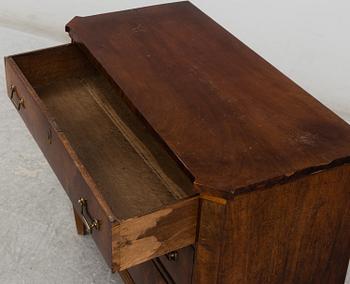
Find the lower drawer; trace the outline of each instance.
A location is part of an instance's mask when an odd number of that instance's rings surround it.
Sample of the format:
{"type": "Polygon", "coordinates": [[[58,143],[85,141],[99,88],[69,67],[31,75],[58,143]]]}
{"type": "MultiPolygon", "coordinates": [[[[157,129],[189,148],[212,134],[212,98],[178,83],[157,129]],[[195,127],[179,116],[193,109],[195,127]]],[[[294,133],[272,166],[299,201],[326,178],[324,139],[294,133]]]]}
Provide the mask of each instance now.
{"type": "Polygon", "coordinates": [[[131,268],[126,271],[120,274],[125,284],[165,284],[172,283],[171,280],[166,278],[166,274],[158,268],[155,262],[151,260],[131,268]]]}
{"type": "Polygon", "coordinates": [[[86,55],[82,53],[78,47],[73,44],[5,58],[8,95],[44,154],[72,202],[76,212],[80,214],[106,260],[113,270],[120,271],[180,248],[193,244],[195,240],[197,217],[198,199],[192,189],[192,182],[190,178],[149,131],[123,100],[122,91],[106,79],[103,74],[92,65],[86,55]]]}
{"type": "Polygon", "coordinates": [[[194,260],[194,247],[191,246],[171,252],[163,256],[159,257],[159,260],[162,265],[175,283],[188,284],[192,283],[192,276],[194,260]]]}
{"type": "Polygon", "coordinates": [[[192,283],[192,276],[194,257],[194,248],[190,246],[168,254],[142,264],[136,266],[132,268],[127,270],[127,272],[121,275],[123,279],[126,283],[145,284],[164,283],[187,284],[192,283]]]}

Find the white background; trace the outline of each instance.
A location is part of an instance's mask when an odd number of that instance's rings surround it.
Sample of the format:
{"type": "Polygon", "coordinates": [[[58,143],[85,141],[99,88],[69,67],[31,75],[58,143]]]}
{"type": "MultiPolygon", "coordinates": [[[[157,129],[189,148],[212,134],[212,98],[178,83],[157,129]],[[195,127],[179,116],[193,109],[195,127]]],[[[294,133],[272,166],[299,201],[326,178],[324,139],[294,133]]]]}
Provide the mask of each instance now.
{"type": "MultiPolygon", "coordinates": [[[[348,0],[295,0],[291,1],[275,0],[216,0],[196,0],[191,1],[254,50],[300,85],[318,99],[349,122],[350,120],[350,4],[348,0]]],[[[0,25],[22,30],[63,42],[69,41],[63,29],[65,25],[75,15],[82,16],[161,3],[166,3],[171,1],[142,0],[62,0],[58,1],[40,0],[0,0],[0,25]]]]}

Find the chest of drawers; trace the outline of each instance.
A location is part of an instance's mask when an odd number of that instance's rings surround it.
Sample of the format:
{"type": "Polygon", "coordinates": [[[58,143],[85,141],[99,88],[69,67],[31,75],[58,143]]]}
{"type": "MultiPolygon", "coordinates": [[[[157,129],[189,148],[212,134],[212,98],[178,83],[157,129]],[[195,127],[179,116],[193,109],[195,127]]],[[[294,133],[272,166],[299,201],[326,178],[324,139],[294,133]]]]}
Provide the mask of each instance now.
{"type": "Polygon", "coordinates": [[[73,42],[69,44],[5,58],[8,94],[72,201],[78,233],[90,233],[111,269],[120,272],[124,280],[131,283],[296,283],[340,283],[344,280],[349,259],[350,126],[187,1],[88,17],[76,17],[65,27],[73,42]]]}

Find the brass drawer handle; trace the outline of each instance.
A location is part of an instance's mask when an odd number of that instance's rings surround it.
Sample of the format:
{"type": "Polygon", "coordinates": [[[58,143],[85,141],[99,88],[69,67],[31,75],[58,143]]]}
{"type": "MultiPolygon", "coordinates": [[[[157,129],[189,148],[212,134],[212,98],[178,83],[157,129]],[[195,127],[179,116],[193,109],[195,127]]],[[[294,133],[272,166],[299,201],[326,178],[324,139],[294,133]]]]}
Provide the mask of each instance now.
{"type": "Polygon", "coordinates": [[[173,251],[171,252],[166,254],[167,259],[170,261],[177,261],[178,257],[178,253],[177,251],[173,251]]]}
{"type": "Polygon", "coordinates": [[[22,108],[20,107],[24,107],[24,99],[19,96],[15,86],[13,85],[11,85],[10,90],[11,90],[10,99],[13,104],[18,111],[22,108]]]}
{"type": "Polygon", "coordinates": [[[83,198],[80,198],[78,201],[81,207],[81,211],[80,211],[83,223],[84,223],[86,230],[89,234],[91,234],[93,230],[93,229],[98,230],[100,229],[100,225],[99,221],[91,217],[90,213],[88,211],[87,204],[87,200],[83,198]]]}

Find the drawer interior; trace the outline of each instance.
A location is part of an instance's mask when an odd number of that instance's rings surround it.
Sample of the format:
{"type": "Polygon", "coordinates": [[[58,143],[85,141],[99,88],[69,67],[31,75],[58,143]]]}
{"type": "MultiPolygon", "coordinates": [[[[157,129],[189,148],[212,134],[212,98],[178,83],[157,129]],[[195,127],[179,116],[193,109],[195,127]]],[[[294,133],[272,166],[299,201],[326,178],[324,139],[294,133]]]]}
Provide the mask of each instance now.
{"type": "Polygon", "coordinates": [[[109,80],[91,63],[89,59],[76,45],[72,44],[20,55],[13,57],[16,63],[35,90],[61,130],[66,136],[83,164],[96,183],[104,198],[117,218],[123,220],[143,215],[195,194],[192,189],[192,178],[175,160],[163,144],[156,138],[138,115],[132,111],[126,102],[121,89],[109,80]]]}

